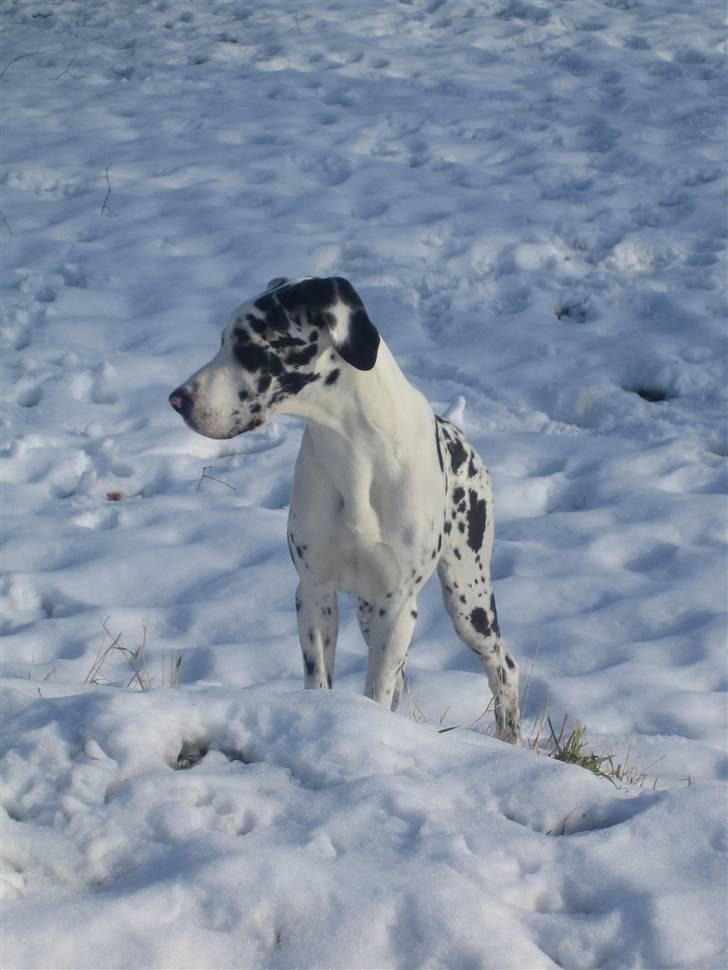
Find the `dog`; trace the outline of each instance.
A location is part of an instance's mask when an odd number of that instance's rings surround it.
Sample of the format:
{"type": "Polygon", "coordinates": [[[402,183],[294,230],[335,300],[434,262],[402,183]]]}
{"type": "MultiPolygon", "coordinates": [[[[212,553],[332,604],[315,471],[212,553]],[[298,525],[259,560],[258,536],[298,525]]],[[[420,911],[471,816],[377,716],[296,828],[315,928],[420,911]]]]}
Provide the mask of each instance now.
{"type": "Polygon", "coordinates": [[[359,626],[369,649],[365,695],[393,710],[397,708],[403,688],[405,663],[417,616],[416,599],[422,586],[437,567],[446,607],[460,638],[474,651],[485,670],[493,696],[497,738],[516,744],[520,739],[518,665],[501,638],[489,570],[493,536],[492,491],[488,472],[457,426],[434,415],[426,399],[405,378],[352,285],[344,277],[275,278],[260,296],[236,309],[224,329],[218,354],[171,393],[169,402],[194,432],[223,440],[253,430],[279,412],[303,418],[305,426],[296,465],[288,525],[288,548],[299,578],[296,606],[306,688],[332,688],[337,636],[337,590],[357,597],[359,626]]]}

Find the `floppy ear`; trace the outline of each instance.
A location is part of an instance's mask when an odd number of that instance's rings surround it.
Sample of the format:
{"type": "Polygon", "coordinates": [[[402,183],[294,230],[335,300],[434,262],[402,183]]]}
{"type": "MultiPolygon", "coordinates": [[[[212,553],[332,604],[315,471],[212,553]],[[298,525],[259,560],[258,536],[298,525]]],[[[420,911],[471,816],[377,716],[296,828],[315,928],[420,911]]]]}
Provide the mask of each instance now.
{"type": "Polygon", "coordinates": [[[294,312],[304,309],[311,324],[329,329],[334,348],[345,361],[356,368],[364,371],[372,369],[376,362],[380,337],[376,328],[369,318],[361,300],[351,284],[343,277],[305,279],[275,293],[275,297],[285,309],[294,312]]]}
{"type": "Polygon", "coordinates": [[[377,329],[371,321],[360,298],[354,288],[346,279],[338,277],[333,279],[334,289],[338,298],[331,311],[335,321],[330,328],[332,341],[336,350],[345,361],[358,369],[366,371],[372,369],[376,362],[380,336],[377,329]]]}

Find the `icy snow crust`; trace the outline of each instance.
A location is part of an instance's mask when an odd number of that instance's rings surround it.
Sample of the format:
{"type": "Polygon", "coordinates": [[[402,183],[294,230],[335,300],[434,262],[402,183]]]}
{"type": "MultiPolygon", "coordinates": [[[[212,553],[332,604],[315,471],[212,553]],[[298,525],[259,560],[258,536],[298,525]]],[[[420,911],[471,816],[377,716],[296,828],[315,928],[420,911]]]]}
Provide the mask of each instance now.
{"type": "Polygon", "coordinates": [[[721,3],[633,0],[354,3],[22,2],[4,4],[0,88],[4,111],[2,198],[3,586],[2,965],[9,968],[205,967],[706,968],[726,966],[726,455],[725,68],[721,3]],[[584,721],[590,749],[649,768],[646,786],[619,791],[586,771],[491,739],[486,679],[451,629],[435,585],[423,591],[402,710],[394,716],[361,697],[366,659],[350,604],[345,602],[334,692],[304,693],[284,523],[300,427],[287,419],[228,443],[195,437],[165,403],[168,391],[214,353],[226,315],[276,275],[347,275],[408,375],[440,412],[460,422],[491,468],[498,505],[494,570],[502,630],[531,677],[524,712],[527,732],[546,704],[553,723],[584,721]],[[130,649],[147,633],[145,670],[155,685],[142,693],[119,651],[84,685],[105,636],[102,623],[130,649]],[[182,657],[180,689],[168,686],[177,651],[182,657]]]}

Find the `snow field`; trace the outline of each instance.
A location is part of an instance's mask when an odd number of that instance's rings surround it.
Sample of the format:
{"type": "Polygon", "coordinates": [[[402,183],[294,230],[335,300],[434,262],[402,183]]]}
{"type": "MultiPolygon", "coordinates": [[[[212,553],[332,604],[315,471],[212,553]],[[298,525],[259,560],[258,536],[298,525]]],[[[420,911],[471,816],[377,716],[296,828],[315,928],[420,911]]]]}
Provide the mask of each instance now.
{"type": "Polygon", "coordinates": [[[2,388],[3,964],[8,967],[723,967],[726,962],[726,469],[726,88],[722,3],[636,0],[350,3],[17,1],[3,7],[2,96],[2,388]],[[502,629],[527,676],[526,731],[547,710],[554,724],[585,722],[589,749],[649,768],[646,786],[621,792],[586,772],[489,739],[488,689],[474,659],[453,633],[436,587],[423,590],[402,710],[394,717],[361,698],[366,658],[350,604],[344,602],[334,693],[304,694],[284,525],[300,428],[287,418],[226,443],[195,437],[165,403],[170,390],[212,354],[229,311],[276,275],[346,274],[411,380],[467,433],[490,467],[496,494],[494,573],[502,629]],[[147,632],[144,665],[154,689],[126,689],[132,670],[118,650],[108,657],[96,687],[84,683],[107,636],[102,624],[132,650],[147,632]],[[170,690],[170,667],[180,655],[182,687],[170,690]]]}

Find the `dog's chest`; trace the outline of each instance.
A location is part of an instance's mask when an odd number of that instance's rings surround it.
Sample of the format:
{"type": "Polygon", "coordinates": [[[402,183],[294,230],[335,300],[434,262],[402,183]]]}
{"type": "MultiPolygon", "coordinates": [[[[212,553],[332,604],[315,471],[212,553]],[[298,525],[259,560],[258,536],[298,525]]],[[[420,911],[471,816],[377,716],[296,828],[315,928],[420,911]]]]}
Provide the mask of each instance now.
{"type": "Polygon", "coordinates": [[[289,522],[289,538],[293,560],[302,580],[336,588],[369,601],[374,601],[415,591],[431,574],[439,556],[444,514],[444,481],[438,474],[428,481],[420,476],[416,488],[412,482],[371,481],[357,494],[342,494],[325,475],[319,475],[314,485],[310,479],[297,475],[289,522]]]}
{"type": "Polygon", "coordinates": [[[331,585],[342,591],[372,602],[416,590],[431,574],[437,561],[438,535],[434,522],[428,528],[396,530],[383,534],[381,529],[366,530],[350,525],[343,516],[321,532],[294,543],[294,562],[303,579],[310,578],[323,585],[331,585]]]}

